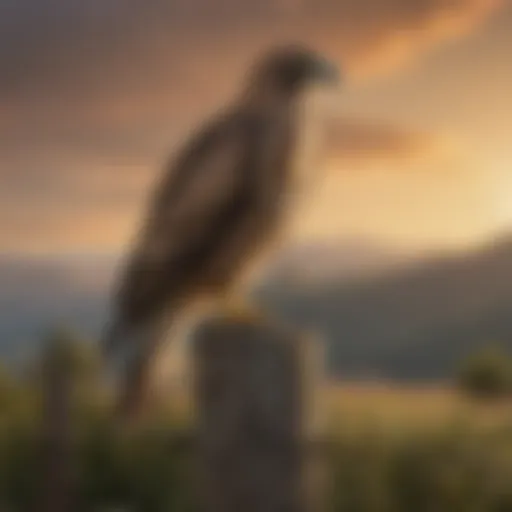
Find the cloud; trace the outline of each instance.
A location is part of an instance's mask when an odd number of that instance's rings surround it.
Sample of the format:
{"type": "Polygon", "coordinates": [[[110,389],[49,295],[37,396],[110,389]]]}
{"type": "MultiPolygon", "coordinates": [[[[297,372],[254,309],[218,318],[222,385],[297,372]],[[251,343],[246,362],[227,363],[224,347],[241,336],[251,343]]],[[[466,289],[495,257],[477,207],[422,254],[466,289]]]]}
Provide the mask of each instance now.
{"type": "Polygon", "coordinates": [[[335,55],[352,67],[396,59],[397,54],[413,55],[419,49],[465,32],[481,22],[499,5],[498,0],[423,0],[414,2],[401,0],[299,0],[291,1],[261,0],[257,2],[250,0],[120,0],[80,2],[76,0],[5,0],[0,6],[2,91],[13,96],[67,91],[93,94],[107,90],[110,94],[127,87],[150,89],[153,78],[161,78],[166,85],[176,88],[187,85],[205,69],[220,66],[221,76],[230,66],[244,64],[249,55],[279,40],[302,39],[335,55]]]}
{"type": "Polygon", "coordinates": [[[235,93],[248,62],[263,49],[279,41],[300,39],[326,52],[353,73],[376,71],[409,59],[433,45],[477,26],[500,5],[498,0],[282,0],[88,0],[4,0],[0,5],[0,152],[6,159],[29,151],[38,159],[42,153],[52,153],[60,158],[72,153],[77,158],[104,160],[109,157],[141,163],[168,150],[167,143],[212,109],[235,93]]]}
{"type": "Polygon", "coordinates": [[[392,162],[406,164],[418,159],[425,160],[433,159],[451,155],[456,156],[458,149],[456,143],[447,136],[436,135],[385,122],[365,119],[347,118],[336,120],[328,124],[325,134],[325,152],[328,160],[336,162],[350,161],[356,163],[388,163],[392,162]]]}
{"type": "MultiPolygon", "coordinates": [[[[89,167],[81,162],[73,162],[69,154],[60,165],[52,166],[52,159],[27,166],[23,173],[11,172],[0,176],[3,185],[0,189],[0,242],[5,251],[65,251],[70,248],[77,250],[109,251],[129,242],[144,210],[148,193],[161,170],[161,166],[137,165],[120,165],[107,167],[98,163],[89,167]]],[[[390,164],[394,171],[413,167],[415,160],[424,161],[439,155],[443,140],[424,133],[382,122],[347,118],[328,126],[323,154],[328,162],[345,170],[364,168],[390,169],[390,164]]],[[[18,162],[17,166],[9,167],[10,171],[22,165],[18,162]]]]}
{"type": "MultiPolygon", "coordinates": [[[[263,49],[279,41],[302,40],[338,60],[354,75],[380,72],[405,62],[434,45],[479,26],[499,4],[490,0],[263,0],[63,0],[5,0],[0,3],[0,214],[0,248],[57,243],[107,245],[109,237],[118,240],[125,235],[127,222],[141,200],[162,161],[189,129],[215,107],[235,94],[249,61],[263,49]]],[[[332,151],[361,156],[419,152],[426,140],[396,128],[351,122],[342,122],[332,151]]]]}
{"type": "MultiPolygon", "coordinates": [[[[164,123],[173,125],[178,132],[185,122],[232,94],[251,59],[264,48],[277,42],[299,39],[326,52],[354,73],[381,69],[414,56],[432,45],[479,25],[498,5],[498,0],[360,0],[356,2],[347,0],[159,0],[88,0],[6,0],[0,4],[0,81],[0,132],[12,131],[12,123],[26,128],[28,120],[33,132],[54,132],[56,140],[63,133],[83,141],[115,137],[119,139],[142,138],[134,130],[133,126],[161,129],[164,123]]],[[[29,133],[19,139],[29,142],[36,137],[29,133]]]]}

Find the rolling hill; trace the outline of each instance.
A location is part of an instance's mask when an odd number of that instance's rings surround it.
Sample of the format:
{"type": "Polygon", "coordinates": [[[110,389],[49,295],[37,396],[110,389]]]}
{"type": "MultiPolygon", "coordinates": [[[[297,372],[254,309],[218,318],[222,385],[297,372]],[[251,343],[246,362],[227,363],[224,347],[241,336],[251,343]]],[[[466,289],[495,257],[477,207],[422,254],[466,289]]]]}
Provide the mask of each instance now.
{"type": "Polygon", "coordinates": [[[383,273],[380,277],[349,282],[335,282],[320,287],[308,288],[273,283],[265,293],[266,299],[292,322],[320,331],[329,342],[329,359],[332,372],[338,376],[375,376],[399,379],[437,379],[451,375],[465,354],[491,342],[503,343],[512,350],[512,239],[504,239],[475,252],[435,258],[383,273]]]}
{"type": "MultiPolygon", "coordinates": [[[[345,250],[340,247],[303,248],[292,257],[293,264],[280,267],[294,272],[276,271],[261,293],[261,299],[294,325],[317,331],[328,342],[329,366],[333,376],[349,378],[384,378],[406,380],[442,379],[450,376],[467,353],[490,342],[499,342],[512,349],[512,239],[508,238],[471,252],[411,261],[397,257],[391,252],[374,250],[371,246],[352,244],[345,250]],[[307,271],[308,279],[301,279],[301,264],[307,271]]],[[[113,271],[113,262],[107,259],[61,260],[38,261],[2,258],[0,264],[0,356],[17,360],[34,351],[44,329],[56,322],[63,322],[75,326],[93,338],[97,336],[105,317],[107,292],[113,271]]]]}

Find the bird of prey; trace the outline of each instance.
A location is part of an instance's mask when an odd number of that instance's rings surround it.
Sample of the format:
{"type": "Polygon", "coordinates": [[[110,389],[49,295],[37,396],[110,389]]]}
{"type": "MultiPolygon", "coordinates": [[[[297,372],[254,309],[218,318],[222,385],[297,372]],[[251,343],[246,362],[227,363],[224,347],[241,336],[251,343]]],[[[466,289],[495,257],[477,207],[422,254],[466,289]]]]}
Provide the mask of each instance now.
{"type": "Polygon", "coordinates": [[[246,272],[278,236],[299,178],[294,170],[294,157],[299,141],[298,118],[304,92],[315,83],[336,83],[338,78],[337,67],[309,49],[297,46],[276,48],[263,56],[250,71],[246,84],[236,101],[198,131],[178,154],[157,188],[135,247],[129,257],[116,294],[112,321],[105,342],[106,356],[115,359],[121,352],[126,363],[124,389],[119,406],[122,412],[130,414],[138,410],[145,399],[153,360],[160,342],[169,326],[187,305],[200,298],[223,299],[235,293],[246,272]]]}

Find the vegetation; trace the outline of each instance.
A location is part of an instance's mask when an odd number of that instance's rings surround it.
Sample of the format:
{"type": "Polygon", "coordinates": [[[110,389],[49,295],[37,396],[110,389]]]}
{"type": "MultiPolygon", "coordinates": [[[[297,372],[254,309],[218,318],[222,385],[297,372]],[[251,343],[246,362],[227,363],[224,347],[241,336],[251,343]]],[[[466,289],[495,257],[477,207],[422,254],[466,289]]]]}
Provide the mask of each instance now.
{"type": "Polygon", "coordinates": [[[334,475],[334,510],[356,512],[431,512],[449,512],[458,511],[471,512],[512,511],[512,432],[508,427],[486,432],[473,430],[466,426],[459,425],[428,432],[412,431],[388,432],[384,435],[377,429],[359,433],[355,436],[339,437],[333,457],[334,475]]]}
{"type": "MultiPolygon", "coordinates": [[[[512,415],[505,403],[474,402],[455,392],[439,389],[410,390],[360,386],[330,389],[327,393],[332,411],[332,447],[328,452],[332,478],[331,499],[335,511],[352,512],[512,512],[512,415]]],[[[41,497],[41,486],[45,473],[42,430],[42,394],[51,368],[57,362],[66,368],[74,406],[71,410],[73,441],[70,456],[74,464],[74,509],[78,512],[119,509],[149,512],[188,512],[194,509],[191,489],[192,459],[187,433],[178,420],[165,412],[158,413],[147,425],[121,433],[113,424],[101,384],[101,377],[93,347],[67,334],[61,333],[48,342],[46,357],[24,375],[14,377],[6,370],[0,371],[0,510],[34,510],[41,497]]]]}
{"type": "Polygon", "coordinates": [[[512,358],[504,351],[498,347],[489,347],[473,355],[464,363],[459,376],[459,384],[462,390],[473,397],[487,399],[499,399],[509,396],[512,392],[512,358]]]}

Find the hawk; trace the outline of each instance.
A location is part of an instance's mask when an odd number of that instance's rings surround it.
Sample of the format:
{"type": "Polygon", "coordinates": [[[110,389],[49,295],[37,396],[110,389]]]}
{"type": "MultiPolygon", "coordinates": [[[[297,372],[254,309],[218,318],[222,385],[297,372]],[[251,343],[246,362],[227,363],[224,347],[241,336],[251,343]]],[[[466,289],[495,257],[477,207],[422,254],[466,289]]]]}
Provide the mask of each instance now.
{"type": "Polygon", "coordinates": [[[304,93],[314,83],[337,83],[338,74],[335,66],[311,50],[296,45],[270,51],[250,71],[246,85],[236,101],[198,131],[178,154],[157,188],[138,239],[121,277],[115,299],[113,317],[105,342],[107,357],[115,357],[122,353],[127,365],[124,371],[125,382],[120,405],[123,413],[135,412],[144,401],[156,351],[170,324],[189,304],[201,298],[221,299],[235,293],[245,273],[278,237],[298,179],[294,167],[294,157],[299,141],[299,115],[304,93]]]}

